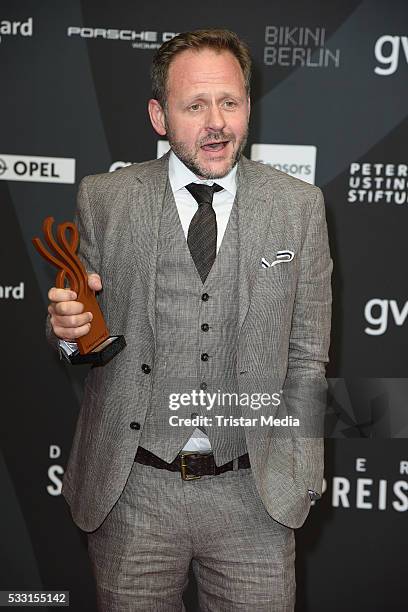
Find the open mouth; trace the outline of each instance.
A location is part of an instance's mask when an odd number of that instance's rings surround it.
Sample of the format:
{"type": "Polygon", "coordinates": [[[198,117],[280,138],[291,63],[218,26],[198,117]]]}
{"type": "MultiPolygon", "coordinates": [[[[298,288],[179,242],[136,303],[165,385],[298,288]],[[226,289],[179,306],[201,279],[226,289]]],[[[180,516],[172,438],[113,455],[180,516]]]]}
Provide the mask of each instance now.
{"type": "Polygon", "coordinates": [[[206,144],[201,147],[204,151],[209,151],[216,152],[221,151],[228,145],[229,141],[216,141],[218,142],[208,143],[206,144]]]}

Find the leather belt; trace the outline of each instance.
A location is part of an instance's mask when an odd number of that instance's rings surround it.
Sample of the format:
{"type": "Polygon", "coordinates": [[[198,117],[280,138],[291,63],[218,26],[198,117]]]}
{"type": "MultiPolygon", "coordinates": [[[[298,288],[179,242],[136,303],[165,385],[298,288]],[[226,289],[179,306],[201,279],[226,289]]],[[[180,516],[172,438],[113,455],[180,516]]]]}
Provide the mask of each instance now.
{"type": "MultiPolygon", "coordinates": [[[[233,470],[233,460],[220,466],[215,465],[213,453],[199,453],[192,451],[184,451],[180,452],[173,462],[169,463],[165,461],[149,451],[139,446],[134,460],[139,463],[174,472],[180,472],[182,480],[188,480],[197,479],[204,475],[217,475],[227,471],[233,470]]],[[[245,469],[250,467],[250,462],[248,453],[238,457],[238,469],[245,469]]]]}

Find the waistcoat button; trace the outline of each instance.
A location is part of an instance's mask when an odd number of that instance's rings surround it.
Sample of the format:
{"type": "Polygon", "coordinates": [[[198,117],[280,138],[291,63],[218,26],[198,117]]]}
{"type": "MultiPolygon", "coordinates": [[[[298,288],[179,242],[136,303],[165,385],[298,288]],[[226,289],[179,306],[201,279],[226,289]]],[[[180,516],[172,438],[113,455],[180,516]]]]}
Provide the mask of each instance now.
{"type": "Polygon", "coordinates": [[[152,371],[151,370],[150,366],[146,364],[142,364],[142,367],[141,365],[142,371],[146,374],[148,374],[152,371]]]}
{"type": "Polygon", "coordinates": [[[202,301],[208,301],[209,297],[209,294],[207,293],[203,293],[201,297],[202,301]]]}
{"type": "Polygon", "coordinates": [[[209,329],[209,324],[205,323],[204,322],[201,326],[201,330],[205,332],[207,332],[209,329]]]}
{"type": "Polygon", "coordinates": [[[208,355],[207,353],[202,353],[201,356],[201,360],[204,361],[208,361],[209,356],[208,355]]]}
{"type": "Polygon", "coordinates": [[[130,428],[135,430],[139,430],[140,428],[140,423],[138,422],[131,422],[130,424],[130,428]]]}

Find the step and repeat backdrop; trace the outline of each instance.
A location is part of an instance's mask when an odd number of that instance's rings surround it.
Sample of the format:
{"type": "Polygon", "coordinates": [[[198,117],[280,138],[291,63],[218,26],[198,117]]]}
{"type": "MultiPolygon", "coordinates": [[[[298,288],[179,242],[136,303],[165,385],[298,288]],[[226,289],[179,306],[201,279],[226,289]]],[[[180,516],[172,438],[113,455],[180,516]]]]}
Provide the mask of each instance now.
{"type": "MultiPolygon", "coordinates": [[[[330,398],[327,415],[325,493],[313,507],[305,526],[297,532],[297,610],[319,612],[353,610],[368,612],[407,610],[408,587],[405,575],[408,528],[408,367],[407,363],[408,291],[408,3],[404,0],[308,0],[256,0],[248,6],[227,0],[200,4],[118,0],[114,3],[80,0],[5,1],[0,3],[0,315],[1,320],[0,589],[70,590],[70,609],[76,612],[96,610],[93,581],[87,555],[85,534],[75,527],[61,492],[61,482],[71,444],[87,368],[66,366],[46,343],[44,332],[48,289],[54,285],[55,271],[35,252],[30,239],[40,233],[43,219],[51,214],[58,223],[73,218],[77,186],[82,177],[161,156],[168,146],[152,131],[146,109],[150,94],[149,69],[154,50],[178,32],[205,27],[226,27],[237,32],[250,46],[254,62],[251,125],[246,155],[323,188],[333,260],[333,329],[329,368],[330,398]]],[[[196,588],[192,576],[184,598],[188,611],[197,611],[196,588]]]]}

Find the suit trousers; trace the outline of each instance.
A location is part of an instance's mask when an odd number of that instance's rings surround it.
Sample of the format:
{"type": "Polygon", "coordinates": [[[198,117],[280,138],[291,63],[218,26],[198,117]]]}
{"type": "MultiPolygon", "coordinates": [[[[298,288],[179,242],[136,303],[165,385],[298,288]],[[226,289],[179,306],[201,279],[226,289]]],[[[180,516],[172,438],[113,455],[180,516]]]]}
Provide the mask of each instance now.
{"type": "Polygon", "coordinates": [[[294,530],[275,521],[267,512],[257,492],[251,469],[236,469],[217,475],[207,475],[195,480],[183,481],[179,473],[139,464],[135,462],[125,487],[118,501],[100,527],[88,535],[88,551],[96,584],[98,608],[99,612],[185,612],[182,596],[188,581],[188,569],[191,561],[197,583],[200,612],[234,612],[251,610],[277,612],[292,612],[295,604],[295,545],[294,530]]]}

